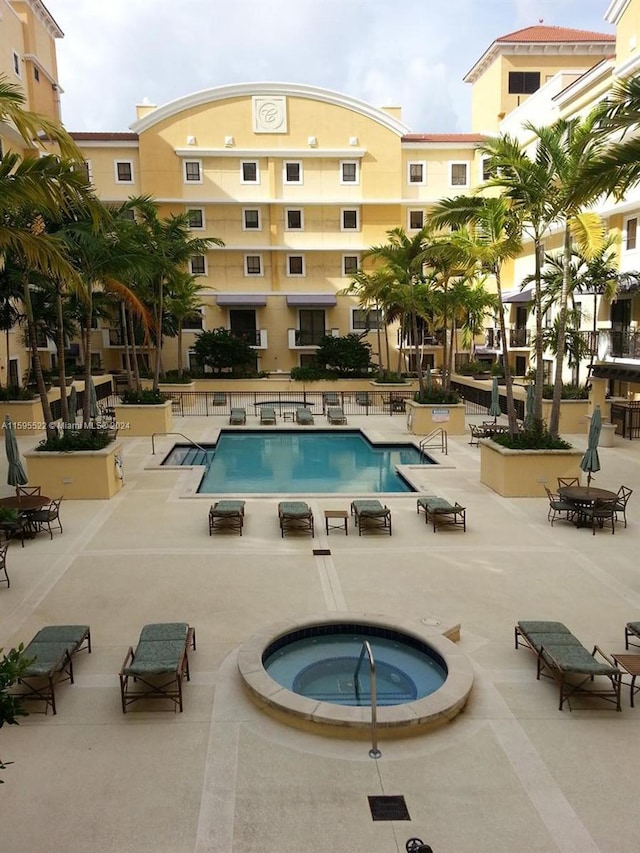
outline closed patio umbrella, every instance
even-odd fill
[[[432,383],[431,366],[428,364],[425,371],[425,384],[427,393],[430,394],[432,390]]]
[[[69,396],[68,405],[69,426],[71,430],[75,427],[75,423],[77,415],[77,392],[76,387],[72,384]]]
[[[4,422],[5,436],[5,444],[8,463],[8,469],[7,482],[9,485],[16,486],[24,485],[28,482],[28,478],[21,462],[13,425],[9,416],[7,415]]]
[[[91,419],[95,420],[98,416],[98,408],[96,391],[94,383],[90,376],[88,382],[85,388],[83,404],[83,412],[85,421]]]
[[[535,391],[535,387],[534,383],[530,383],[527,387],[526,394],[524,423],[525,429],[531,429],[534,424]]]
[[[599,458],[597,449],[601,431],[601,410],[597,405],[592,415],[588,436],[587,448],[581,460],[580,465],[581,470],[588,472],[587,487],[589,487],[592,477],[592,473],[600,470]]]
[[[493,380],[491,395],[491,404],[487,414],[494,417],[494,421],[498,419],[496,418],[501,415],[501,411],[499,399],[499,391],[498,378],[496,375]]]

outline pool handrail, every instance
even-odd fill
[[[369,642],[365,640],[362,645],[360,653],[354,674],[354,689],[357,698],[358,696],[358,675],[365,653],[369,659],[370,677],[371,711],[371,735],[372,745],[369,751],[369,756],[375,759],[380,758],[382,754],[377,745],[377,698],[376,679],[375,662],[371,646]]]
[[[182,437],[186,440],[192,445],[201,450],[207,456],[207,450],[199,444],[187,436],[180,432],[175,432],[154,432],[151,437],[152,443],[152,455],[155,455],[155,437],[158,436],[177,435]]]

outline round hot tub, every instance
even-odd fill
[[[371,667],[364,643],[371,649],[374,661],[378,726],[389,733],[402,734],[450,720],[464,707],[473,683],[472,670],[466,658],[451,641],[436,630],[427,628],[422,624],[399,627],[382,618],[355,614],[325,615],[321,617],[274,626],[253,636],[239,651],[238,666],[246,687],[259,705],[287,722],[300,725],[309,722],[318,725],[367,730],[371,720]]]

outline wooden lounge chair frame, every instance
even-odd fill
[[[515,648],[519,647],[520,641],[536,654],[537,662],[537,671],[536,678],[547,677],[555,680],[559,688],[559,711],[566,701],[571,711],[571,697],[577,694],[601,699],[615,705],[617,711],[621,711],[621,672],[616,666],[614,661],[596,645],[590,653],[575,636],[560,622],[519,622],[514,628]],[[605,686],[603,681],[608,681],[610,686]],[[598,661],[597,654],[605,661]]]
[[[229,420],[229,424],[241,425],[246,424],[246,409],[239,407],[235,407],[231,409]]]
[[[462,506],[456,502],[452,504],[445,499],[434,496],[421,497],[417,499],[417,513],[423,510],[425,514],[425,523],[433,522],[433,531],[436,532],[439,525],[461,526],[464,532],[466,532],[466,507]]]
[[[74,684],[73,658],[77,652],[85,649],[91,654],[91,638],[89,626],[83,625],[45,626],[37,633],[24,650],[24,657],[32,662],[18,680],[18,685],[26,690],[16,693],[25,701],[32,700],[43,701],[45,705],[44,713],[48,714],[49,706],[55,716],[57,712],[55,693],[56,684],[67,681]]]
[[[284,538],[286,532],[293,530],[301,530],[305,532],[310,532],[313,539],[315,535],[313,512],[305,502],[301,501],[285,501],[279,503],[278,508],[279,524],[281,532],[281,537]]]
[[[260,408],[260,424],[276,424],[276,416],[275,409],[271,407],[266,406]]]
[[[188,652],[189,648],[196,650],[196,640],[195,629],[185,623],[157,623],[144,626],[141,632],[136,651],[130,645],[119,674],[122,711],[124,715],[130,706],[139,700],[156,699],[172,701],[174,711],[183,712],[183,679],[190,680]],[[144,653],[154,645],[159,653],[154,667],[146,665],[140,659],[148,656]],[[139,661],[136,666],[136,655]]]
[[[330,424],[347,424],[347,419],[342,408],[338,406],[331,406],[327,408],[327,418]]]
[[[391,537],[392,529],[391,511],[385,504],[384,508],[378,499],[370,500],[364,500],[354,500],[351,504],[351,513],[354,517],[354,522],[360,537],[365,529],[379,529],[388,532]]]
[[[211,536],[215,530],[224,528],[230,530],[237,530],[241,537],[243,532],[245,500],[219,500],[210,507],[209,514],[209,535]]]

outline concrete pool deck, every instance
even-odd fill
[[[152,851],[177,853],[399,853],[410,837],[420,837],[438,853],[636,853],[638,846],[636,780],[640,757],[640,707],[630,709],[628,688],[623,690],[622,714],[607,705],[559,712],[555,683],[535,680],[535,659],[527,649],[514,650],[513,627],[520,618],[563,621],[588,648],[596,643],[609,652],[624,650],[624,623],[639,620],[640,442],[616,438],[613,448],[601,448],[596,485],[616,490],[622,483],[636,490],[628,505],[629,526],[596,532],[559,522],[548,525],[546,499],[503,499],[479,483],[479,451],[464,437],[450,437],[446,466],[431,466],[418,473],[420,489],[467,505],[467,530],[433,531],[417,513],[414,494],[384,497],[393,514],[393,536],[323,531],[322,510],[348,508],[347,496],[309,496],[318,535],[280,538],[276,497],[247,498],[244,535],[208,534],[207,513],[213,496],[184,496],[194,472],[153,468],[150,438],[124,438],[125,488],[111,501],[66,501],[60,510],[65,533],[10,545],[7,562],[12,588],[0,587],[0,647],[27,643],[43,624],[89,623],[94,651],[75,658],[76,684],[59,686],[57,716],[36,714],[0,730],[0,758],[13,763],[1,772],[2,853],[56,853]],[[381,759],[369,758],[367,741],[325,737],[287,726],[260,711],[240,686],[237,651],[260,627],[321,612],[379,614],[396,623],[461,623],[459,647],[470,659],[476,681],[466,708],[452,723],[417,737],[380,741]],[[144,623],[183,620],[196,627],[199,648],[190,656],[192,679],[184,688],[184,712],[134,710],[121,714],[117,672]],[[349,425],[388,440],[409,439],[403,417],[349,417]],[[368,796],[404,795],[411,821],[372,821]],[[176,418],[173,427],[199,442],[210,441],[228,418]],[[6,483],[6,461],[1,453],[0,482]],[[160,441],[159,459],[175,439]],[[569,437],[581,449],[587,436]],[[18,439],[24,451],[33,441]]]

